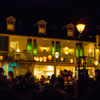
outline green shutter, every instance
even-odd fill
[[[83,56],[83,50],[80,46],[80,56]]]
[[[37,43],[34,43],[34,45],[33,52],[35,56],[37,53]]]
[[[53,57],[55,53],[55,49],[53,44],[52,46],[52,55]]]
[[[79,54],[79,47],[77,45],[76,50],[76,55],[78,58]]]
[[[32,50],[32,44],[30,43],[28,43],[27,48],[28,52],[31,52]]]
[[[56,45],[56,52],[59,52],[59,56],[61,53],[61,46],[60,45]]]

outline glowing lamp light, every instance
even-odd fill
[[[69,48],[67,47],[66,46],[64,50],[66,55],[69,53]]]
[[[65,60],[64,59],[64,57],[61,57],[61,61]]]
[[[54,70],[53,66],[48,66],[47,70],[49,71],[53,71]]]
[[[36,58],[38,57],[34,56],[34,60],[36,61]]]
[[[56,52],[55,55],[56,58],[59,58],[59,52]]]
[[[91,53],[91,49],[89,49],[89,53]]]
[[[99,49],[97,49],[97,52],[99,52]]]
[[[81,62],[82,66],[83,65],[85,61],[84,60],[82,57]]]
[[[43,58],[41,56],[39,60],[40,60],[41,63],[43,60]]]
[[[75,61],[72,59],[70,59],[70,63],[73,63]]]
[[[81,33],[82,33],[85,28],[85,24],[77,24],[76,26],[78,31]]]
[[[45,52],[47,48],[45,47],[43,47],[43,49]]]
[[[39,57],[36,57],[36,61],[39,61]]]
[[[49,55],[48,58],[49,61],[53,60],[52,59],[52,55]]]
[[[95,65],[98,65],[98,61],[96,59],[94,62]]]
[[[47,61],[47,57],[45,55],[43,58],[43,62],[46,62]]]
[[[3,60],[3,56],[0,56],[0,60]]]
[[[38,73],[41,74],[41,70],[39,70]]]
[[[17,49],[16,52],[20,52],[20,49]]]

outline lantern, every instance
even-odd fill
[[[85,28],[85,24],[79,24],[75,26],[77,27],[77,29],[81,34]]]
[[[3,60],[3,56],[0,56],[0,60]]]
[[[39,60],[40,60],[41,63],[43,60],[43,58],[41,56]]]
[[[36,61],[36,58],[38,57],[34,56],[34,60]]]
[[[66,55],[69,53],[69,48],[67,47],[65,47],[64,51]]]
[[[39,70],[38,73],[41,74],[41,70]]]
[[[20,49],[17,49],[16,52],[20,52]]]
[[[61,57],[61,61],[65,60],[64,59],[64,57]]]
[[[55,55],[56,58],[59,58],[59,52],[56,52]]]
[[[96,59],[94,62],[95,65],[98,65],[98,61]]]
[[[39,57],[36,57],[36,61],[39,61]]]
[[[53,60],[52,59],[52,55],[49,55],[48,58],[49,61]]]
[[[72,59],[70,59],[70,63],[73,63],[75,61]]]
[[[43,58],[43,62],[46,62],[47,61],[47,57],[45,55]]]

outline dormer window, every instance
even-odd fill
[[[11,17],[6,18],[7,26],[7,31],[15,31],[15,22],[16,20],[13,16],[9,16]]]
[[[14,30],[14,24],[13,23],[9,23],[7,26],[7,30]]]
[[[69,37],[73,37],[74,35],[74,25],[71,23],[67,25],[67,36]]]
[[[39,29],[39,33],[43,33],[41,34],[45,33],[45,25],[41,24],[40,23]]]
[[[43,20],[39,20],[41,21],[38,21],[37,25],[38,23],[38,33],[41,34],[46,34],[46,26],[47,22]]]

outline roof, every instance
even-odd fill
[[[44,37],[47,38],[58,38],[63,39],[76,40],[74,39],[78,40],[79,39],[78,36],[79,38],[79,33],[76,29],[75,27],[75,33],[74,37],[68,37],[67,34],[67,26],[66,28],[62,28],[65,26],[69,24],[67,21],[65,25],[60,23],[59,24],[53,23],[51,22],[47,24],[47,23],[45,20],[42,20],[43,23],[44,21],[47,25],[46,29],[47,31],[46,30],[46,35],[42,35],[38,34],[38,30],[35,23],[40,21],[37,21],[39,20],[31,22],[29,19],[27,20],[22,19],[18,18],[19,19],[15,18],[17,19],[15,26],[15,32],[11,32],[6,30],[6,23],[4,19],[2,21],[1,19],[0,28],[0,33],[9,34],[21,35],[30,36]],[[82,32],[82,37],[83,41],[89,41],[93,42],[97,41],[95,39],[95,34],[93,34],[94,31],[97,32],[96,28],[95,30],[94,28],[92,33],[91,31],[87,32],[87,27],[83,33]],[[9,17],[14,19],[14,17],[11,16]],[[75,25],[75,22],[72,23]]]

